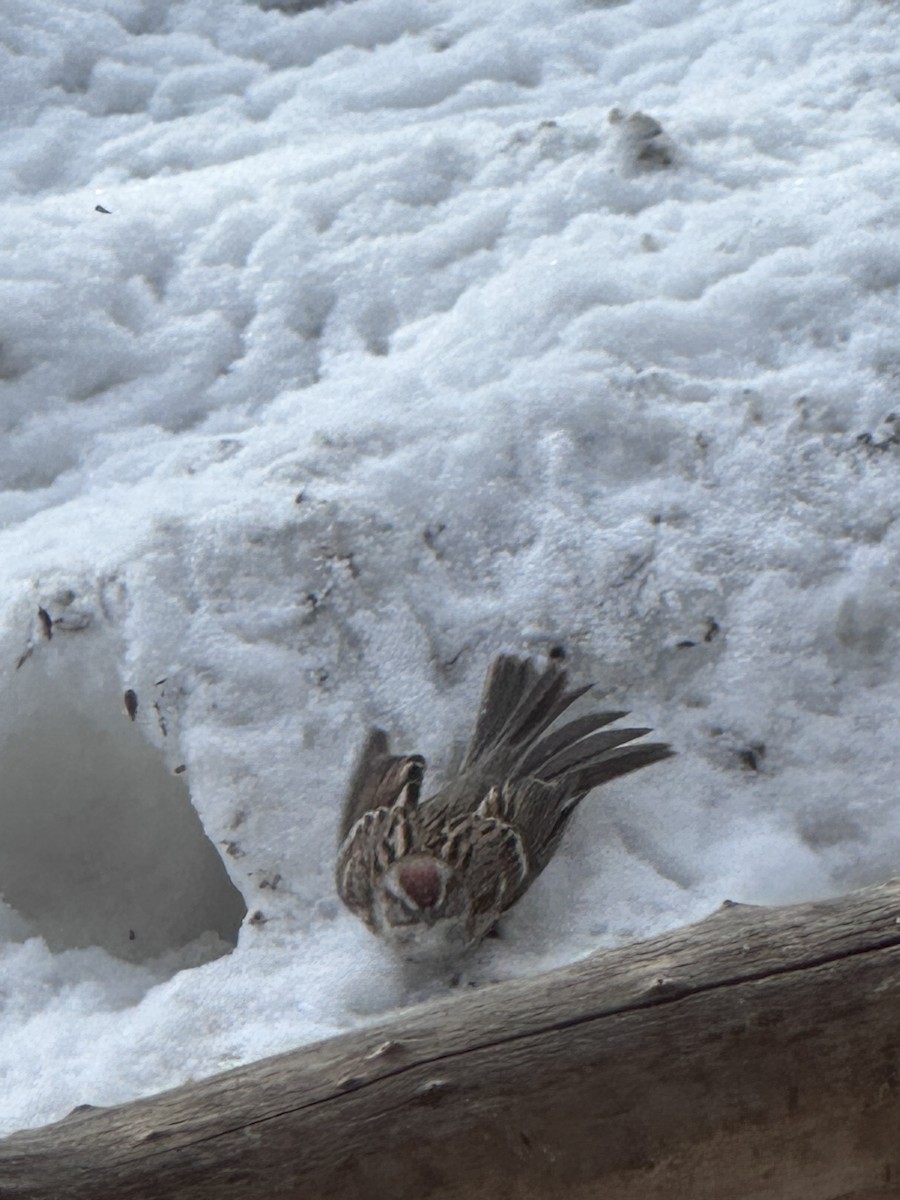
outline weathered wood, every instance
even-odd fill
[[[77,1113],[62,1122],[0,1140],[0,1196],[5,1200],[280,1200],[384,1197],[393,1200],[750,1200],[871,1200],[900,1196],[900,880],[833,900],[775,909],[727,906],[695,926],[593,957],[540,978],[503,984],[421,1006],[384,1023],[121,1107]]]

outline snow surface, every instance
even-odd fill
[[[466,983],[527,974],[698,918],[727,898],[770,904],[840,892],[898,871],[900,822],[896,800],[900,389],[900,12],[876,0],[626,0],[378,0],[287,10],[234,0],[5,0],[0,26],[0,673],[0,1131],[60,1118],[76,1105],[124,1101],[368,1021],[418,994],[387,952],[336,903],[331,875],[339,797],[366,725],[376,720],[441,773],[461,750],[488,659],[500,648],[540,653],[563,646],[574,675],[676,744],[680,757],[611,786],[585,802],[556,862],[467,968]]]

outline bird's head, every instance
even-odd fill
[[[469,900],[464,883],[452,865],[427,853],[412,852],[392,862],[384,872],[376,888],[373,911],[377,932],[409,962],[443,960],[463,951],[470,940]]]

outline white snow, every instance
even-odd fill
[[[701,917],[726,898],[769,904],[834,894],[896,873],[900,859],[896,766],[900,613],[900,243],[900,12],[874,0],[625,0],[368,0],[289,10],[238,0],[6,0],[0,27],[0,960],[0,1132],[58,1119],[78,1104],[110,1105],[334,1033],[417,998],[397,964],[337,902],[331,877],[339,797],[366,725],[383,722],[399,748],[425,753],[434,777],[451,766],[469,730],[485,665],[499,648],[542,654],[563,645],[574,676],[675,744],[680,757],[601,790],[584,804],[556,862],[467,967],[467,983],[527,974]]]

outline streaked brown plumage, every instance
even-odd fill
[[[573,719],[553,731],[545,732],[591,685],[567,690],[567,672],[552,661],[540,671],[531,660],[500,654],[488,669],[474,732],[459,773],[444,788],[420,804],[419,797],[426,762],[420,755],[392,756],[385,732],[376,728],[369,733],[344,800],[336,876],[339,894],[349,909],[409,961],[451,959],[478,943],[502,914],[518,900],[549,862],[578,803],[597,785],[673,755],[665,743],[629,744],[651,731],[643,728],[605,729],[626,712],[597,712]]]

